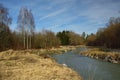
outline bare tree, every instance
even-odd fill
[[[22,7],[20,10],[18,18],[18,22],[16,23],[18,23],[18,27],[20,30],[24,38],[23,39],[24,49],[26,48],[28,48],[26,49],[31,48],[31,36],[33,35],[35,26],[34,21],[33,14],[32,16],[31,10],[26,9],[28,8]]]
[[[11,33],[9,27],[9,23],[10,25],[12,20],[9,16],[9,13],[7,8],[5,7],[0,3],[0,49],[4,49],[3,50],[10,47],[11,45],[10,46],[11,42]]]
[[[31,48],[32,42],[32,37],[34,33],[35,25],[34,18],[32,13],[30,9],[29,14],[29,28],[30,26],[29,33],[30,39],[29,44],[29,48]]]
[[[8,14],[9,16],[8,9],[5,7],[0,3],[0,23],[6,25],[7,25],[11,24],[12,18],[9,17]]]

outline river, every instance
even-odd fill
[[[84,80],[120,80],[120,64],[115,64],[111,63],[98,60],[83,56],[82,56],[79,54],[76,53],[84,50],[86,50],[86,48],[78,48],[78,49],[74,51],[70,51],[62,54],[55,54],[51,56],[60,64],[66,64],[66,65],[74,70],[83,77]]]

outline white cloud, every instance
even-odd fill
[[[19,11],[19,8],[23,6],[27,6],[28,8],[32,9],[33,14],[35,18],[36,23],[36,27],[41,27],[45,26],[49,29],[53,29],[60,30],[64,28],[65,27],[60,27],[65,24],[66,25],[68,29],[72,29],[76,31],[86,31],[90,32],[95,31],[98,27],[99,24],[101,28],[102,27],[104,27],[100,25],[104,25],[107,22],[110,17],[115,17],[120,16],[120,12],[119,14],[120,8],[119,10],[120,5],[120,1],[118,0],[112,1],[114,0],[37,0],[31,1],[21,0],[19,5],[19,1],[14,1],[13,3],[13,0],[12,1],[6,0],[8,1],[4,1],[5,6],[10,8],[10,16],[11,14],[14,19],[13,20],[13,24],[17,23],[16,22]],[[92,28],[94,28],[94,30],[89,30]],[[15,4],[16,3],[18,4]]]
[[[88,1],[87,3],[88,7],[87,9],[83,10],[80,12],[80,16],[86,16],[92,20],[94,19],[95,20],[99,19],[99,20],[103,19],[101,20],[106,19],[106,20],[111,17],[115,17],[120,16],[120,14],[118,12],[118,7],[120,6],[120,2],[118,3],[114,2],[116,1],[112,2],[111,1],[109,2],[108,0],[104,1],[106,0],[97,1],[93,0],[92,1]]]
[[[65,11],[67,10],[64,8],[62,9],[61,9],[57,11],[51,13],[45,16],[44,16],[41,18],[39,19],[41,20],[45,19],[56,16],[64,12]]]

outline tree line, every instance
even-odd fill
[[[9,15],[9,13],[8,8],[7,8],[2,4],[0,4],[0,51],[10,49],[26,49],[47,48],[58,47],[61,45],[81,45],[85,44],[88,46],[101,46],[109,48],[120,48],[120,17],[114,18],[110,18],[110,19],[107,25],[103,28],[98,29],[97,33],[95,34],[92,33],[89,35],[84,32],[80,35],[76,33],[71,31],[67,31],[65,30],[61,32],[55,33],[49,30],[43,30],[40,32],[35,32],[35,24],[34,17],[31,10],[26,8],[27,7],[23,7],[20,9],[17,21],[17,30],[13,31],[11,31],[9,27],[12,23],[12,19]]]
[[[109,21],[106,26],[106,27],[98,29],[97,33],[96,34],[92,34],[87,37],[86,45],[93,46],[102,46],[108,48],[120,48],[120,17],[114,18],[113,16],[112,19],[111,17]]]
[[[78,34],[71,31],[61,31],[63,32],[58,32],[56,36],[60,39],[62,45],[80,45],[84,44],[84,38]]]
[[[13,31],[11,31],[9,27],[12,22],[12,18],[9,15],[9,13],[8,8],[7,8],[2,4],[0,4],[0,51],[10,49],[24,49],[45,48],[59,47],[61,45],[78,45],[83,44],[83,39],[80,35],[75,33],[71,31],[65,31],[59,32],[56,34],[53,32],[49,30],[44,30],[40,32],[35,32],[35,23],[33,15],[31,10],[30,10],[25,7],[23,7],[20,9],[17,21],[17,30]]]

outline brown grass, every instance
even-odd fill
[[[92,49],[82,52],[79,54],[93,58],[99,59],[110,62],[115,63],[120,63],[120,53],[116,52],[109,52],[101,51],[101,49],[97,48],[92,48]]]
[[[7,50],[9,51],[0,52],[0,80],[82,80],[80,76],[74,71],[69,68],[58,64],[52,59],[48,57],[39,56],[34,54],[33,53],[32,55],[30,51],[19,51]]]

